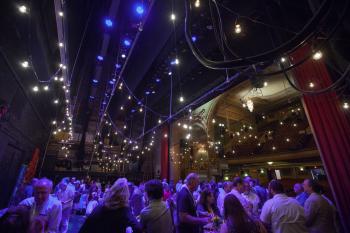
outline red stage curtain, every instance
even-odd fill
[[[162,131],[161,142],[161,174],[160,172],[161,179],[169,179],[169,153],[169,146],[168,135],[169,131],[168,129],[168,125],[166,125],[162,128],[161,133]]]
[[[304,95],[302,99],[304,107],[318,147],[328,178],[333,194],[335,198],[337,207],[340,213],[346,232],[350,232],[350,123],[345,111],[342,107],[336,92],[329,92],[321,95]],[[323,59],[315,60],[311,59],[294,69],[294,74],[297,85],[304,90],[318,89],[327,87],[333,83]],[[294,63],[304,58],[311,50],[310,46],[306,45],[291,54],[291,62]],[[315,85],[312,89],[309,87],[311,81]]]
[[[32,158],[28,166],[25,176],[24,180],[26,184],[27,183],[29,182],[34,178],[36,171],[37,166],[39,159],[40,154],[40,150],[39,148],[35,148],[32,155]]]

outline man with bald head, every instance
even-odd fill
[[[191,173],[187,176],[185,184],[180,191],[177,196],[177,208],[178,220],[179,222],[177,228],[177,233],[197,233],[201,232],[201,228],[205,225],[210,222],[210,218],[207,217],[203,218],[198,217],[196,211],[196,202],[193,196],[193,192],[198,189],[199,181],[199,176],[195,173]]]
[[[34,186],[34,196],[23,200],[19,205],[25,206],[30,208],[30,216],[32,221],[38,217],[45,222],[46,228],[45,233],[54,233],[59,232],[59,226],[61,221],[62,211],[62,206],[60,202],[55,198],[50,195],[53,185],[52,181],[46,178],[42,178],[37,181]]]

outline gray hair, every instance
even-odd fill
[[[199,179],[199,178],[198,174],[194,173],[190,173],[186,178],[186,184],[192,184],[195,180]]]
[[[40,187],[44,186],[49,188],[51,191],[53,187],[53,182],[49,179],[44,177],[44,178],[39,179],[36,183],[35,181],[34,187]]]

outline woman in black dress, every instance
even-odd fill
[[[124,178],[119,178],[108,191],[105,196],[102,204],[95,208],[93,212],[89,216],[81,228],[79,233],[95,233],[99,232],[108,233],[125,233],[127,228],[127,227],[131,227],[134,233],[142,233],[141,226],[133,215],[129,206],[129,193],[127,180]]]

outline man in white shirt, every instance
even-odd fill
[[[304,205],[306,217],[306,225],[308,226],[311,233],[336,233],[336,213],[335,209],[324,197],[320,195],[321,188],[319,184],[314,180],[306,179],[303,184],[304,190],[310,196],[306,200]]]
[[[264,204],[260,217],[260,220],[268,226],[270,226],[273,233],[307,233],[308,231],[305,225],[306,221],[304,210],[300,205],[294,198],[288,197],[284,194],[284,190],[283,186],[280,182],[276,180],[272,180],[269,184],[268,188],[270,195],[274,196]]]
[[[62,206],[62,217],[59,229],[61,233],[66,233],[68,229],[69,220],[73,205],[74,193],[73,189],[69,188],[69,184],[64,180],[62,180],[59,185],[59,188],[56,194],[57,198],[61,202]]]
[[[254,194],[253,189],[249,180],[244,180],[244,191],[242,194],[242,195],[252,206],[252,213],[254,216],[258,216],[259,215],[258,211],[260,202],[260,200],[259,196],[255,193]]]
[[[223,187],[223,192],[220,192],[220,193],[217,199],[217,206],[220,212],[221,216],[224,216],[223,210],[223,206],[225,197],[229,192],[230,194],[230,192],[232,188],[232,183],[230,182],[224,182]]]
[[[35,183],[34,188],[34,196],[23,200],[19,205],[22,205],[30,208],[30,217],[32,221],[38,217],[45,222],[46,227],[47,226],[45,233],[59,233],[59,225],[61,220],[62,210],[62,206],[60,202],[55,198],[50,195],[53,185],[52,181],[46,178],[42,178]]]
[[[243,180],[239,177],[235,177],[233,180],[232,185],[232,189],[230,193],[231,194],[235,195],[241,203],[245,210],[250,214],[252,210],[252,205],[244,198],[242,194],[244,191]]]

